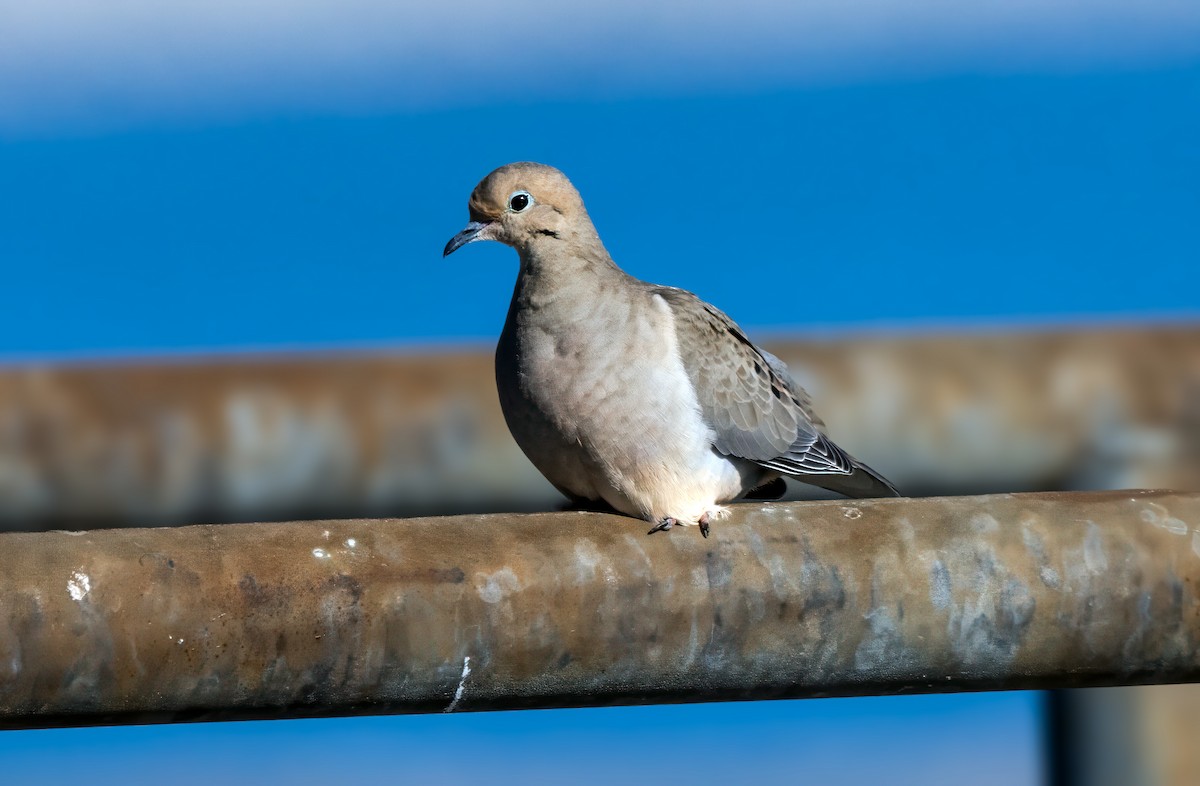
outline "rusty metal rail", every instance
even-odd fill
[[[887,693],[1200,681],[1200,494],[1134,491],[741,505],[704,540],[692,529],[647,537],[644,522],[597,513],[314,522],[0,535],[0,726],[11,727],[374,713],[426,712]]]

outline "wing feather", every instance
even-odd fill
[[[781,360],[754,345],[727,315],[687,291],[666,287],[654,287],[653,291],[672,307],[683,363],[696,390],[703,414],[715,434],[714,447],[723,454],[741,457],[786,474],[852,474],[857,463],[820,432],[823,424],[813,413],[808,395],[795,382]]]

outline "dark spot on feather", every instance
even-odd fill
[[[726,327],[728,333],[742,343],[753,348],[752,344],[749,340],[740,330],[733,326]]]
[[[552,230],[546,229],[539,229],[537,234],[539,234],[555,238],[559,237],[558,233]]]
[[[777,399],[782,400],[782,393],[779,388],[772,386],[772,393]]]
[[[762,376],[762,368],[759,362],[755,361],[754,364],[755,374]]]

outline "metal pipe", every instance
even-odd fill
[[[1200,494],[1130,491],[1118,492],[737,505],[706,541],[691,529],[647,536],[645,522],[599,513],[314,522],[0,535],[0,725],[8,727],[496,709],[1200,681]]]
[[[441,355],[306,355],[34,366],[0,371],[0,528],[151,526],[200,522],[361,517],[551,509],[563,500],[524,458],[507,433],[497,406],[490,352]],[[767,341],[809,390],[836,440],[890,477],[909,495],[1093,488],[1149,487],[1200,490],[1200,325],[1027,333]]]

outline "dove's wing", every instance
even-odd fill
[[[715,434],[714,447],[724,454],[748,459],[781,473],[799,476],[847,476],[843,479],[802,477],[808,482],[852,495],[894,495],[898,493],[887,481],[852,457],[821,433],[822,422],[813,414],[807,393],[795,383],[781,360],[754,345],[734,322],[721,311],[687,291],[668,287],[653,287],[653,291],[671,305],[683,364],[695,389],[704,417]]]

